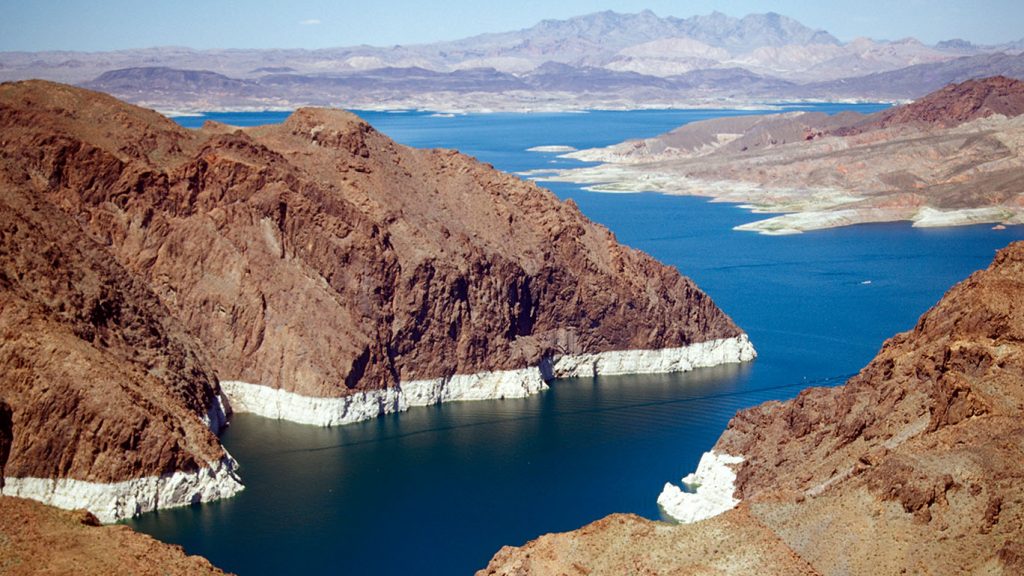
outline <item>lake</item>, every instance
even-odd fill
[[[765,236],[732,231],[733,226],[765,217],[701,198],[589,193],[567,183],[550,187],[561,198],[573,198],[585,214],[613,230],[621,242],[643,250],[692,277],[750,335],[761,356],[753,363],[672,375],[606,377],[554,381],[549,391],[528,399],[459,403],[423,408],[345,427],[322,429],[239,414],[221,439],[240,464],[246,490],[228,501],[148,514],[128,522],[132,527],[206,557],[221,568],[241,574],[469,574],[482,567],[503,544],[519,545],[546,532],[570,530],[617,511],[659,518],[656,499],[666,481],[678,482],[711,447],[736,411],[768,400],[789,398],[808,385],[838,385],[872,359],[886,337],[905,330],[953,284],[990,262],[996,250],[1024,236],[1022,226],[994,232],[990,226],[916,230],[907,224],[864,225],[792,236]],[[501,114],[436,117],[424,112],[360,112],[381,131],[408,145],[456,148],[510,172],[579,164],[525,149],[537,145],[602,146],[629,138],[652,136],[694,119],[748,112],[683,110],[544,114]],[[218,121],[247,126],[284,120],[283,113],[209,114]],[[802,105],[826,111],[880,109],[879,105]],[[183,125],[198,126],[207,118],[178,118]]]

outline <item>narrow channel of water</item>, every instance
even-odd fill
[[[424,408],[341,428],[323,429],[239,415],[222,439],[241,464],[246,490],[231,500],[145,515],[130,522],[133,527],[203,555],[222,568],[242,574],[468,574],[481,567],[504,544],[520,544],[543,533],[573,529],[613,512],[632,512],[658,519],[656,498],[666,480],[677,482],[713,444],[735,411],[767,400],[790,398],[807,385],[833,385],[869,362],[885,338],[906,329],[954,283],[989,263],[996,249],[1024,236],[1021,226],[995,232],[987,226],[917,230],[905,224],[866,225],[785,237],[767,237],[730,230],[756,217],[732,206],[683,197],[594,194],[563,183],[552,188],[560,197],[573,197],[588,216],[612,229],[622,241],[690,274],[750,335],[761,356],[750,365],[722,367],[678,375],[604,377],[555,381],[549,391],[529,399],[462,403]],[[643,111],[529,115],[507,114],[436,118],[424,113],[365,113],[374,126],[405,144],[457,148],[511,172],[566,163],[550,154],[524,152],[536,145],[594,146],[662,132],[683,122],[716,114],[708,111]],[[216,118],[241,124],[280,121],[284,116],[249,114]]]

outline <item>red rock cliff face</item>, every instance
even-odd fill
[[[225,456],[214,435],[203,422],[212,408],[217,412],[219,390],[210,365],[196,343],[143,283],[119,266],[106,249],[84,233],[77,223],[63,212],[16,185],[0,180],[0,367],[0,394],[12,410],[0,413],[0,463],[7,477],[71,478],[102,482],[116,481],[202,467]]]
[[[951,289],[936,306],[923,315],[913,330],[888,340],[876,358],[859,374],[842,387],[809,389],[788,402],[770,402],[736,415],[714,449],[746,458],[738,467],[736,496],[743,500],[738,508],[696,524],[669,527],[646,522],[645,547],[623,552],[612,517],[567,534],[545,536],[519,549],[504,548],[482,574],[618,573],[622,567],[641,566],[656,573],[705,574],[713,567],[725,573],[800,573],[788,563],[795,558],[818,574],[1024,574],[1024,373],[1024,242],[1000,251],[992,265]],[[793,554],[775,558],[781,545]]]
[[[253,382],[315,396],[341,396],[352,390],[382,388],[403,380],[528,366],[559,350],[578,352],[674,347],[742,333],[690,280],[640,253],[620,246],[607,230],[586,220],[572,203],[454,152],[413,150],[396,144],[347,112],[300,109],[284,125],[242,131],[212,124],[199,132],[186,131],[158,115],[91,92],[39,81],[0,87],[0,119],[4,126],[2,166],[12,179],[66,213],[103,244],[125,268],[148,284],[205,348],[220,379]]]

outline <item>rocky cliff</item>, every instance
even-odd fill
[[[299,110],[284,125],[243,131],[215,125],[191,133],[160,117],[89,92],[39,82],[4,86],[1,112],[7,120],[5,165],[38,193],[76,218],[107,245],[120,264],[143,279],[205,346],[220,379],[256,383],[312,396],[337,396],[393,386],[398,382],[535,366],[550,355],[680,347],[742,334],[693,283],[642,254],[619,245],[608,231],[587,221],[572,204],[455,152],[414,150],[397,145],[351,114],[326,110]]]
[[[606,519],[575,532],[545,536],[519,549],[505,548],[482,574],[614,573],[618,567],[640,565],[659,573],[705,573],[712,568],[725,573],[740,573],[752,566],[762,573],[799,573],[791,562],[797,559],[818,574],[976,573],[1019,574],[1024,567],[1024,385],[1024,243],[1016,243],[1000,252],[989,269],[975,274],[949,291],[937,305],[921,317],[915,328],[886,342],[877,357],[844,387],[808,389],[789,402],[771,402],[737,414],[714,448],[714,453],[736,455],[734,496],[742,502],[737,508],[696,524],[669,526],[632,518]],[[742,564],[753,555],[759,565]]]
[[[145,284],[118,264],[106,247],[84,231],[75,219],[43,199],[23,182],[12,182],[6,171],[0,180],[0,392],[8,406],[0,407],[0,466],[6,479],[2,493],[37,498],[56,505],[88,507],[106,521],[148,510],[230,495],[241,487],[233,473],[234,463],[220,446],[215,436],[227,419],[213,369],[197,344]]]
[[[34,497],[65,507],[86,506],[107,520],[154,508],[228,496],[239,488],[232,461],[213,436],[226,419],[222,390],[239,410],[310,423],[339,424],[439,401],[521,396],[540,391],[551,376],[677,370],[752,359],[754,352],[745,335],[688,278],[638,252],[619,245],[611,233],[585,219],[574,204],[451,150],[419,151],[396,144],[353,115],[331,110],[300,109],[284,125],[246,130],[211,124],[198,131],[185,130],[158,114],[88,91],[46,82],[0,84],[0,290],[4,299],[0,314],[0,392],[12,409],[13,434],[3,493]]]

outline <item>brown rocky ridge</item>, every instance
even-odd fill
[[[35,82],[5,85],[0,93],[5,126],[4,169],[52,204],[78,219],[126,268],[147,282],[206,348],[219,378],[250,381],[312,395],[346,395],[350,390],[384,387],[406,379],[526,366],[553,352],[568,331],[576,331],[572,345],[581,351],[672,347],[741,333],[692,282],[638,252],[619,246],[607,230],[586,221],[573,204],[451,151],[417,151],[397,145],[354,116],[340,111],[300,109],[283,125],[242,131],[212,124],[200,132],[187,131],[159,116],[88,91]]]
[[[571,533],[547,535],[520,548],[504,548],[480,574],[585,574],[589,573],[768,574],[1021,574],[1024,565],[1024,243],[1016,243],[999,252],[992,265],[955,286],[911,330],[887,341],[875,359],[847,384],[834,388],[813,388],[786,402],[772,402],[738,413],[716,444],[713,451],[745,457],[736,468],[735,496],[743,500],[737,508],[699,523],[673,526],[615,515]]]
[[[0,172],[0,367],[0,466],[6,479],[0,488],[6,494],[20,494],[71,505],[88,506],[106,520],[165,506],[229,495],[240,487],[232,472],[234,464],[214,436],[227,420],[216,377],[202,348],[140,279],[123,268],[104,245],[82,229],[77,220],[43,198],[23,182],[12,181],[10,171]],[[95,484],[160,478],[178,471],[197,477],[211,470],[223,470],[220,490],[184,490],[172,495],[153,486],[95,491]],[[74,492],[78,502],[61,501],[60,493]],[[69,481],[73,484],[58,488],[42,479]]]
[[[1014,117],[1024,114],[1024,82],[1003,76],[997,76],[952,84],[905,105],[886,110],[870,115],[864,123],[856,123],[851,126],[836,129],[834,133],[842,135],[853,134],[897,125],[932,126],[950,128],[975,120],[995,115]]]
[[[1018,224],[1024,221],[1024,82],[997,76],[949,86],[912,103],[866,116],[849,112],[830,117],[820,113],[792,113],[758,117],[722,118],[688,124],[662,136],[567,155],[580,160],[605,162],[600,166],[536,175],[538,179],[585,183],[600,191],[656,191],[671,194],[708,196],[740,204],[756,212],[784,213],[737,228],[774,235],[861,223],[908,220],[916,226],[943,226],[984,223]]]
[[[6,576],[101,574],[105,575],[166,576],[218,575],[225,574],[200,556],[187,556],[179,546],[162,543],[146,535],[139,534],[124,526],[101,526],[96,517],[84,511],[64,511],[25,499],[0,496],[0,572]]]
[[[3,493],[28,496],[67,507],[88,507],[105,521],[155,508],[226,496],[240,488],[233,464],[213,434],[224,421],[221,386],[256,394],[234,404],[281,417],[306,418],[279,408],[287,399],[306,398],[315,423],[339,423],[405,408],[403,383],[428,381],[419,403],[453,399],[445,385],[452,375],[547,369],[557,357],[580,357],[588,368],[595,353],[684,347],[745,340],[745,335],[688,278],[617,242],[609,231],[585,219],[573,203],[451,150],[416,150],[396,144],[351,114],[333,110],[299,109],[283,125],[243,130],[211,123],[199,131],[186,130],[158,114],[85,90],[39,81],[0,85],[0,325],[0,395],[11,406],[12,437]],[[525,390],[515,383],[483,392],[499,396]],[[316,420],[323,398],[332,399],[331,414]],[[482,397],[472,381],[464,398]],[[738,361],[741,357],[711,356],[718,361]]]

